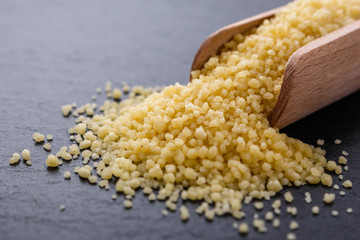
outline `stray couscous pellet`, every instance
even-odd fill
[[[264,220],[260,219],[254,219],[253,221],[253,225],[256,230],[260,233],[265,233],[267,230],[266,225]]]
[[[51,151],[51,144],[49,143],[45,143],[43,146],[44,149],[48,151]]]
[[[272,226],[275,228],[279,228],[280,226],[280,220],[278,218],[274,218],[272,222]]]
[[[263,209],[264,205],[264,203],[260,201],[256,201],[255,203],[254,201],[254,205],[255,209],[259,211]]]
[[[45,136],[42,134],[37,132],[33,134],[33,140],[38,143],[43,142],[45,140]]]
[[[124,200],[124,204],[123,202],[125,208],[132,208],[132,201],[130,200]]]
[[[293,220],[291,220],[289,225],[289,229],[292,230],[297,230],[299,227],[299,225],[297,221]]]
[[[64,174],[64,178],[66,179],[70,179],[71,177],[71,172],[69,171],[65,171]]]
[[[92,184],[96,184],[98,180],[98,177],[94,175],[92,175],[88,177],[88,181]]]
[[[68,104],[63,106],[62,107],[62,112],[65,117],[69,116],[73,108],[72,105]]]
[[[312,198],[310,193],[309,192],[305,192],[305,202],[309,204],[312,202]]]
[[[265,220],[270,221],[272,221],[274,219],[274,215],[273,212],[270,211],[266,213],[265,216]]]
[[[320,208],[317,206],[313,206],[312,208],[312,212],[314,215],[318,215],[320,211]]]
[[[238,229],[239,233],[244,235],[248,233],[249,231],[249,227],[247,223],[245,222],[240,224],[239,223]]]
[[[347,164],[347,160],[344,156],[340,156],[338,162],[340,163],[338,164],[343,164],[343,165]]]
[[[161,212],[163,216],[168,216],[169,214],[169,212],[165,209],[164,208]]]
[[[46,138],[48,141],[52,141],[53,139],[53,135],[49,134],[48,135],[47,133]]]
[[[317,145],[322,146],[324,145],[325,141],[322,139],[318,139],[317,141]]]
[[[334,200],[335,198],[335,194],[333,193],[325,193],[323,197],[323,201],[327,204],[331,204]]]
[[[339,215],[339,211],[335,210],[332,210],[331,212],[332,216],[337,217]]]
[[[22,156],[25,161],[27,161],[31,160],[31,155],[30,150],[26,149],[25,148],[22,152]]]
[[[347,188],[351,188],[353,184],[352,183],[350,180],[345,180],[342,184],[343,187]]]
[[[10,159],[9,158],[9,163],[13,165],[13,164],[17,164],[20,160],[21,159],[21,155],[18,153],[13,153]]]
[[[81,167],[78,172],[79,176],[82,178],[88,179],[90,177],[91,173],[91,169],[90,169],[87,167],[88,165]]]
[[[58,167],[60,163],[60,160],[55,155],[51,154],[49,155],[48,156],[46,160],[46,165],[49,167]]]
[[[292,215],[292,216],[296,216],[297,214],[297,208],[293,206],[292,208],[292,206],[288,206],[286,210],[287,212],[288,213]]]
[[[289,203],[293,202],[294,198],[291,192],[286,192],[284,195],[284,197],[285,201]]]
[[[184,205],[180,207],[180,212],[181,218],[183,221],[187,221],[189,219],[190,215],[189,211]]]
[[[119,89],[115,88],[113,91],[113,98],[117,100],[119,100],[120,99],[122,95],[122,91]]]
[[[293,233],[291,232],[287,234],[286,237],[287,240],[296,240],[296,235]]]

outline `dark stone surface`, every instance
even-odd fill
[[[64,104],[75,102],[81,104],[88,103],[97,86],[103,87],[107,79],[119,86],[123,80],[133,85],[138,84],[150,86],[171,84],[177,82],[186,83],[192,58],[201,42],[206,36],[221,26],[283,4],[286,0],[268,1],[218,1],[214,0],[188,1],[139,1],[57,0],[53,1],[39,0],[26,1],[16,0],[1,0],[0,5],[0,209],[0,239],[222,239],[244,238],[232,229],[233,219],[229,217],[217,218],[211,223],[196,215],[193,211],[197,204],[186,202],[192,216],[188,222],[182,223],[177,213],[163,217],[160,210],[164,208],[163,202],[149,203],[140,192],[135,198],[133,210],[124,210],[121,196],[115,201],[110,199],[115,190],[106,191],[80,180],[74,174],[70,181],[64,180],[63,173],[80,164],[79,160],[64,164],[59,170],[51,171],[47,170],[44,163],[47,153],[32,141],[32,132],[53,133],[53,150],[70,143],[67,139],[67,129],[73,125],[73,119],[62,117],[60,107]],[[339,192],[320,186],[306,186],[291,190],[296,199],[292,205],[298,207],[298,216],[294,218],[301,226],[296,232],[298,239],[358,239],[360,232],[359,218],[360,126],[360,94],[356,93],[283,130],[282,131],[313,145],[319,137],[326,141],[325,147],[329,159],[337,159],[343,149],[349,152],[349,172],[344,172],[345,179],[351,179],[354,183],[353,190],[346,190],[346,196],[342,197],[337,194],[335,203],[330,207],[323,204],[321,200],[324,192]],[[245,239],[285,239],[291,217],[285,211],[286,204],[282,204],[281,229],[274,229],[268,224],[268,233],[261,235],[252,229]],[[24,147],[31,150],[33,166],[29,167],[22,162],[15,166],[9,166],[8,160],[12,153],[21,151]],[[312,192],[313,202],[310,206],[302,200],[306,191]],[[311,216],[311,205],[320,205],[320,216]],[[250,217],[254,212],[252,205],[243,208]],[[331,208],[341,212],[337,218],[331,216]],[[332,144],[336,137],[344,140],[341,145]],[[353,214],[344,213],[347,206],[355,209]],[[66,204],[67,208],[62,213],[59,209],[60,204]],[[265,209],[270,209],[270,203],[266,203]],[[101,104],[103,96],[96,101]],[[265,214],[264,210],[259,213],[261,217]],[[335,176],[335,183],[340,183]]]

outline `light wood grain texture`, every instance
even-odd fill
[[[280,129],[338,100],[347,95],[360,89],[360,20],[313,41],[299,49],[291,56],[286,66],[281,90],[276,104],[269,116],[270,125]],[[261,24],[264,19],[271,18],[281,8],[277,8],[241,21],[231,24],[213,33],[203,42],[194,58],[191,71],[200,69],[210,57],[217,53],[222,45],[228,41],[235,35],[246,31]]]
[[[269,117],[270,124],[275,127],[282,128],[338,100],[347,95],[360,89],[360,20],[353,23],[313,41],[299,49],[291,56],[286,66],[282,86],[278,100],[274,108]]]

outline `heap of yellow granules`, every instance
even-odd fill
[[[103,115],[93,115],[96,105],[90,104],[78,108],[73,115],[86,113],[89,117],[81,116],[77,119],[77,125],[69,130],[71,136],[79,145],[62,148],[55,156],[51,155],[47,160],[54,166],[60,163],[58,156],[68,161],[82,154],[85,166],[76,168],[75,172],[92,183],[98,183],[102,187],[109,187],[108,183],[110,179],[116,178],[116,190],[126,195],[125,207],[131,207],[131,199],[136,189],[140,187],[150,200],[166,200],[166,206],[171,210],[175,210],[178,198],[203,201],[196,212],[205,215],[207,219],[213,219],[215,215],[231,214],[236,218],[241,218],[244,214],[241,210],[243,198],[248,197],[262,199],[269,198],[286,186],[321,183],[327,186],[332,186],[332,177],[324,172],[325,167],[331,171],[341,174],[341,167],[334,162],[327,164],[325,157],[325,151],[314,147],[280,133],[278,129],[270,127],[267,117],[275,104],[278,97],[287,60],[298,49],[311,41],[335,30],[360,18],[360,0],[297,0],[283,8],[274,18],[264,21],[262,25],[243,35],[239,33],[221,49],[220,54],[209,59],[202,70],[192,72],[193,81],[185,86],[176,84],[154,93],[149,89],[135,88],[130,99],[120,102],[106,101],[102,107]],[[70,114],[74,106],[68,105],[63,107],[64,116]],[[184,220],[189,217],[187,208],[181,207],[181,214]],[[114,89],[113,94],[117,100],[123,93],[118,89]],[[110,97],[112,89],[108,83],[106,90]],[[90,159],[95,161],[92,167],[88,164]],[[98,182],[93,167],[101,180]],[[153,189],[158,189],[157,195],[153,194]],[[123,91],[129,91],[127,84]]]
[[[326,165],[325,151],[279,133],[278,129],[270,127],[267,118],[277,99],[281,86],[286,62],[294,51],[311,41],[350,23],[360,17],[360,0],[300,0],[287,5],[273,19],[265,20],[261,26],[253,29],[245,35],[239,34],[224,46],[220,54],[209,59],[202,70],[192,72],[193,81],[185,86],[178,84],[164,88],[161,92],[150,95],[142,102],[130,107],[124,107],[129,101],[119,103],[107,101],[103,107],[104,115],[95,115],[90,118],[80,117],[77,126],[70,131],[75,133],[81,148],[88,148],[85,158],[88,162],[90,156],[101,157],[100,161],[94,164],[97,173],[104,181],[116,177],[116,190],[125,194],[130,200],[139,186],[154,199],[153,189],[159,189],[157,198],[163,200],[167,199],[166,206],[174,211],[179,195],[184,199],[205,201],[198,210],[210,219],[216,214],[221,215],[229,212],[235,217],[242,217],[241,207],[243,198],[249,196],[260,199],[272,196],[286,185],[300,186],[306,183],[316,184],[320,182],[325,185],[332,186],[332,176],[323,172]],[[92,168],[88,166],[79,169],[80,176],[88,178]],[[101,185],[106,186],[107,182],[100,181]]]

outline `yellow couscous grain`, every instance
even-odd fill
[[[21,157],[22,156],[18,153],[13,153],[10,159],[9,158],[9,163],[12,164],[16,164],[20,161]]]
[[[238,229],[239,233],[242,234],[247,234],[249,230],[248,224],[246,222],[244,223],[239,224]]]
[[[43,146],[44,149],[48,151],[51,151],[51,144],[49,143],[45,143]]]
[[[25,161],[31,160],[31,158],[30,151],[28,149],[24,149],[22,152],[22,156]]]
[[[60,162],[60,160],[55,155],[52,154],[48,155],[48,156],[46,160],[46,165],[49,167],[55,167],[59,166]]]
[[[335,194],[333,193],[325,193],[323,199],[324,202],[328,204],[332,203],[333,202],[335,198]]]
[[[347,188],[351,188],[353,184],[352,183],[350,180],[346,180],[342,183],[343,187]]]
[[[45,136],[44,135],[37,132],[33,134],[33,140],[38,143],[41,142],[43,142],[45,140]]]
[[[318,215],[320,210],[321,209],[317,206],[313,206],[312,208],[312,212],[314,215]]]

